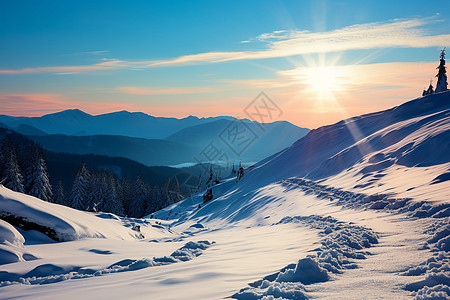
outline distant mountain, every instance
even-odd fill
[[[178,143],[203,148],[207,147],[209,143],[213,142],[216,147],[224,151],[230,159],[256,162],[281,150],[292,145],[293,142],[307,134],[309,129],[298,127],[290,123],[285,121],[262,124],[256,122],[229,120],[222,119],[210,122],[205,125],[198,125],[183,129],[168,137],[167,140]],[[239,147],[239,139],[238,132],[243,132],[242,137],[242,144],[246,138],[253,138],[246,149]],[[236,123],[240,123],[243,122],[244,126],[235,127]]]
[[[0,122],[17,131],[20,124],[31,126],[49,134],[59,134],[83,136],[96,135],[118,135],[151,139],[162,139],[184,128],[196,125],[204,124],[219,119],[235,119],[231,117],[198,118],[191,116],[181,119],[174,118],[156,117],[140,112],[132,112],[122,111],[98,115],[94,116],[77,109],[73,109],[45,115],[41,117],[13,117],[4,115],[0,115]]]
[[[94,116],[80,110],[74,109],[46,115],[39,117],[13,117],[0,115],[0,122],[5,126],[23,134],[27,135],[50,151],[75,154],[94,154],[128,158],[149,166],[169,166],[207,162],[228,161],[248,163],[254,163],[289,146],[295,141],[308,133],[308,129],[298,127],[288,122],[278,122],[263,124],[226,116],[207,118],[199,118],[191,116],[182,119],[154,117],[143,113],[132,113],[123,111]],[[208,146],[212,146],[222,154],[214,157],[203,155]]]
[[[19,124],[19,125],[16,129],[16,131],[24,135],[33,135],[40,136],[47,135],[47,133],[35,127],[29,125],[23,124]]]
[[[248,133],[246,138],[252,138],[245,149],[238,147],[239,137],[229,137],[227,130],[233,129],[236,121],[223,119],[213,121],[205,124],[193,126],[183,129],[166,139],[147,139],[114,135],[73,136],[63,135],[33,135],[29,137],[50,151],[77,154],[94,154],[128,158],[150,166],[170,166],[191,163],[221,161],[254,163],[289,146],[296,140],[304,136],[309,130],[297,127],[287,122],[277,122],[263,125],[247,121],[244,127]],[[216,149],[221,152],[221,156],[204,155],[205,150],[210,151],[206,148],[212,145]]]
[[[16,126],[12,125],[9,126],[1,122],[0,123],[0,128],[5,128],[14,130],[14,131],[24,135],[47,135],[47,133],[37,128],[30,125],[20,123],[15,125]]]
[[[162,166],[175,165],[191,161],[198,151],[196,147],[165,140],[147,139],[122,136],[108,135],[78,136],[59,135],[33,136],[29,137],[39,143],[45,148],[51,151],[76,154],[91,154],[104,155],[114,157],[123,157],[134,160],[149,166]]]

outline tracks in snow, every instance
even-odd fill
[[[368,195],[346,191],[337,188],[321,185],[312,181],[292,178],[280,182],[287,190],[299,189],[306,194],[314,194],[317,198],[329,201],[336,205],[357,210],[377,210],[387,212],[391,214],[401,214],[411,220],[427,219],[429,225],[424,232],[430,238],[419,245],[419,249],[432,252],[432,257],[419,265],[410,267],[403,272],[399,272],[397,276],[417,276],[417,281],[403,286],[415,299],[450,299],[450,204],[437,204],[405,198],[394,198],[388,194]],[[357,267],[355,259],[368,257],[369,252],[362,250],[378,242],[378,237],[371,229],[342,222],[330,217],[308,216],[306,217],[286,217],[280,222],[295,222],[314,228],[319,229],[324,236],[319,247],[315,253],[308,257],[299,260],[297,264],[289,265],[279,271],[252,284],[232,296],[237,299],[260,299],[266,297],[281,297],[287,299],[308,299],[308,284],[330,280],[330,274],[338,274],[348,269]],[[309,273],[314,280],[303,279]],[[292,274],[287,277],[283,274]]]

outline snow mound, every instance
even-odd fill
[[[85,238],[109,238],[127,240],[133,240],[142,238],[142,233],[132,230],[135,220],[108,215],[108,219],[102,214],[94,214],[77,210],[64,206],[47,202],[31,196],[12,191],[0,185],[0,218],[13,225],[24,230],[36,230],[45,234],[56,241],[70,241]],[[156,229],[152,231],[156,233]]]
[[[279,274],[275,281],[278,282],[300,282],[304,284],[309,284],[328,281],[330,278],[326,269],[322,268],[319,264],[319,262],[310,257],[308,257],[299,260],[297,265],[295,269],[289,269]]]
[[[6,222],[0,219],[0,265],[4,264],[36,259],[35,255],[28,253],[26,248],[24,245],[25,239],[13,226]]]
[[[317,248],[315,253],[299,260],[296,264],[291,264],[285,267],[278,272],[267,276],[260,280],[250,284],[250,286],[233,295],[232,298],[239,299],[267,299],[263,297],[271,297],[287,299],[308,299],[307,286],[315,283],[328,281],[332,278],[332,274],[341,274],[346,269],[352,269],[357,267],[353,260],[366,258],[369,253],[363,250],[378,243],[378,236],[371,229],[344,222],[339,221],[329,216],[325,217],[314,215],[308,216],[286,217],[277,224],[293,223],[297,223],[302,226],[306,226],[320,230],[324,237],[321,242],[321,246]]]

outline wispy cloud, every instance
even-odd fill
[[[125,86],[115,88],[120,92],[125,94],[140,95],[168,95],[189,94],[193,94],[206,93],[214,91],[212,88],[200,87],[178,88],[168,88],[164,89],[147,87]]]
[[[284,57],[317,53],[338,52],[350,50],[373,49],[397,47],[414,48],[421,48],[446,45],[450,43],[450,34],[434,35],[428,35],[422,27],[432,22],[436,22],[436,18],[425,18],[423,19],[397,20],[385,23],[369,23],[350,26],[326,32],[294,31],[277,31],[260,35],[256,39],[267,42],[267,49],[256,51],[226,52],[210,52],[183,56],[170,60],[153,63],[152,66],[159,65],[175,65],[204,62],[220,62],[236,60]]]
[[[62,54],[62,56],[70,56],[87,55],[102,55],[109,52],[108,50],[98,50],[96,51],[89,51],[79,52],[67,54]]]
[[[115,69],[126,68],[132,64],[130,62],[114,59],[103,59],[102,62],[95,64],[91,65],[77,66],[56,66],[48,67],[26,68],[14,70],[0,70],[0,74],[21,74],[44,73],[71,74],[90,71],[101,70]]]
[[[58,66],[18,69],[0,70],[0,74],[13,74],[50,73],[68,74],[101,70],[122,69],[139,69],[156,67],[186,65],[242,60],[276,58],[317,53],[340,52],[348,50],[377,49],[397,47],[414,48],[421,48],[446,45],[450,44],[450,34],[431,35],[423,28],[428,24],[440,21],[435,17],[424,18],[406,19],[354,25],[326,32],[313,32],[301,30],[279,31],[261,34],[251,41],[265,42],[265,49],[257,50],[222,52],[207,52],[180,56],[172,59],[155,61],[156,60],[146,60],[134,61],[113,59],[105,60],[93,65],[75,66]],[[253,43],[249,41],[243,41],[250,48]]]

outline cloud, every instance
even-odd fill
[[[207,52],[180,56],[172,59],[155,61],[151,60],[131,61],[112,59],[103,61],[97,64],[80,66],[61,66],[0,70],[0,74],[17,74],[52,73],[67,74],[102,70],[123,69],[140,69],[156,67],[185,65],[222,62],[229,61],[286,57],[298,55],[306,55],[316,53],[339,52],[348,50],[379,49],[396,47],[413,48],[423,48],[437,46],[442,46],[450,44],[450,34],[429,35],[423,27],[430,23],[439,22],[436,17],[424,18],[406,19],[353,25],[325,32],[313,32],[302,30],[280,30],[269,33],[264,33],[254,38],[260,42],[265,43],[266,49],[230,52]],[[248,41],[242,41],[251,48],[252,43]]]
[[[191,94],[206,93],[214,91],[210,88],[197,87],[183,88],[172,88],[162,89],[146,87],[124,86],[122,87],[117,87],[116,90],[120,92],[125,94],[140,95],[168,95]]]
[[[148,66],[179,65],[186,64],[220,62],[237,60],[285,57],[300,55],[306,55],[316,53],[339,52],[350,50],[373,49],[397,47],[414,48],[423,48],[450,44],[450,34],[434,35],[427,35],[422,27],[432,22],[437,22],[436,18],[424,18],[422,19],[399,20],[383,23],[379,22],[354,25],[326,32],[294,31],[278,31],[262,34],[256,38],[267,43],[267,49],[256,51],[224,52],[211,52],[182,56],[174,59],[152,63]]]
[[[9,74],[22,74],[45,73],[70,74],[72,74],[91,71],[102,70],[121,69],[126,68],[130,68],[136,63],[121,60],[113,59],[102,59],[102,62],[95,64],[91,65],[77,66],[56,66],[48,67],[26,68],[14,70],[0,70],[0,74],[8,75]],[[134,68],[139,67],[140,63]]]
[[[98,50],[96,51],[89,51],[79,52],[67,54],[63,54],[62,56],[70,56],[87,55],[100,55],[110,52],[107,50]]]

